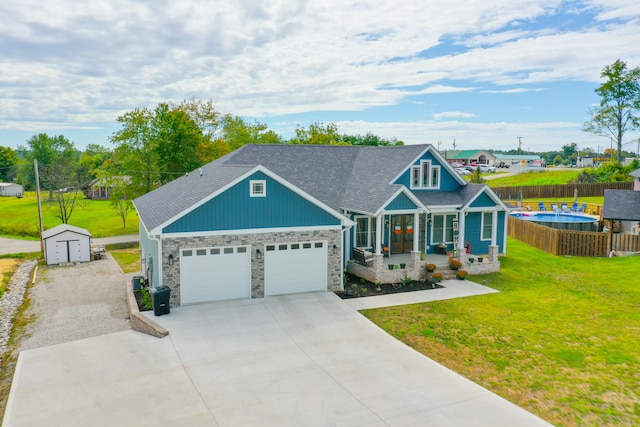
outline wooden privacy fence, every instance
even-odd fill
[[[508,216],[508,235],[529,245],[554,255],[566,255],[588,257],[608,257],[610,252],[609,241],[611,237],[611,251],[631,251],[636,252],[640,251],[640,236],[636,235],[615,233],[611,235],[603,232],[586,232],[570,230],[561,230],[555,229],[528,221]]]
[[[618,182],[616,183],[571,184],[555,185],[527,186],[495,187],[491,189],[503,200],[518,200],[520,197],[529,199],[532,198],[561,198],[574,197],[576,188],[578,191],[578,197],[603,197],[605,189],[628,190],[633,190],[633,182]]]

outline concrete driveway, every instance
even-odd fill
[[[220,302],[173,309],[169,315],[152,318],[170,331],[169,337],[160,339],[129,331],[21,352],[4,422],[8,426],[60,425],[71,426],[155,426],[159,425],[226,426],[544,426],[549,424],[416,352],[385,333],[332,293],[311,293],[261,299]]]

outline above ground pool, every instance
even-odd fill
[[[538,223],[552,228],[561,229],[585,231],[598,231],[598,219],[587,215],[579,214],[544,212],[517,212],[509,214],[513,217]]]

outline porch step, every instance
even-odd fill
[[[438,265],[434,272],[439,272],[443,274],[443,280],[447,280],[456,279],[457,270],[452,269],[449,265],[443,266]]]

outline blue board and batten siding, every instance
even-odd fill
[[[222,193],[164,227],[163,233],[173,233],[230,230],[279,228],[286,227],[341,226],[340,219],[261,172],[258,172],[236,184]],[[265,197],[250,197],[250,183],[253,179],[265,181]]]
[[[403,210],[412,210],[417,208],[416,204],[404,193],[399,193],[385,208],[386,211]]]
[[[471,252],[475,254],[488,254],[491,243],[491,239],[485,240],[481,239],[482,234],[482,218],[483,212],[470,212],[465,219],[465,242],[469,243],[471,247]],[[499,253],[503,253],[505,248],[505,235],[504,230],[505,216],[505,212],[499,211],[497,221],[497,232],[496,243],[499,248]]]
[[[496,206],[496,203],[490,196],[483,192],[483,193],[478,196],[471,204],[470,207],[491,207]]]
[[[411,191],[456,191],[461,185],[452,174],[451,176],[446,168],[429,153],[425,153],[422,157],[415,162],[412,166],[419,166],[423,160],[427,160],[431,161],[432,166],[440,166],[440,183],[439,188],[412,189]],[[408,189],[411,188],[411,168],[408,168],[393,184],[401,184],[407,187]]]

